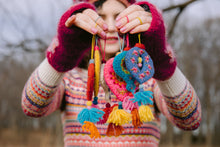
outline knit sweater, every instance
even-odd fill
[[[62,124],[63,126],[64,143],[66,147],[75,146],[92,146],[96,147],[103,146],[127,146],[125,147],[134,146],[155,147],[159,145],[160,137],[160,115],[161,113],[176,126],[184,130],[193,130],[199,127],[201,119],[201,108],[199,100],[192,86],[179,69],[177,68],[172,77],[164,81],[158,81],[152,78],[144,84],[144,89],[152,91],[154,94],[154,101],[155,105],[151,107],[155,119],[151,122],[145,123],[140,127],[136,129],[130,124],[123,125],[124,129],[123,133],[118,137],[110,137],[106,136],[107,124],[100,124],[96,125],[102,137],[94,140],[90,138],[88,132],[82,130],[82,126],[77,120],[77,115],[82,109],[86,107],[87,97],[86,99],[87,75],[87,70],[77,68],[65,73],[60,73],[53,69],[46,58],[37,69],[31,75],[24,88],[22,96],[22,107],[25,114],[32,117],[37,117],[46,116],[57,110],[60,110],[64,103],[65,105],[65,109],[61,111]],[[104,90],[100,86],[98,97],[99,97],[98,104],[101,109],[105,108],[106,103],[104,98],[105,96]],[[111,105],[118,103],[118,99],[111,92]],[[159,111],[155,110],[159,109]]]

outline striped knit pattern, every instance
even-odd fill
[[[32,116],[39,116],[46,115],[54,111],[59,108],[60,102],[63,95],[66,103],[65,111],[62,111],[62,122],[63,126],[64,142],[66,147],[79,146],[92,146],[97,147],[102,146],[121,147],[119,146],[130,147],[128,146],[135,147],[141,146],[148,147],[156,147],[159,145],[160,135],[160,122],[159,115],[155,111],[154,106],[150,106],[155,118],[152,122],[145,123],[140,127],[138,129],[134,129],[131,123],[123,126],[125,130],[119,137],[109,137],[105,136],[108,124],[102,124],[96,125],[102,137],[94,140],[89,137],[89,132],[83,131],[82,126],[77,120],[77,115],[82,109],[86,107],[86,101],[87,103],[86,95],[87,75],[87,71],[75,67],[75,69],[67,73],[64,77],[62,82],[59,87],[50,87],[42,83],[38,76],[37,71],[31,76],[24,89],[23,93],[22,102],[22,106],[26,114]],[[198,122],[196,115],[200,114],[197,106],[199,106],[199,102],[194,96],[195,93],[189,83],[181,94],[175,97],[168,97],[164,98],[161,93],[154,79],[150,79],[145,85],[145,90],[149,90],[155,92],[154,98],[163,100],[157,107],[163,106],[166,111],[164,111],[169,120],[172,120],[175,124],[181,128],[192,128],[191,123]],[[100,86],[98,95],[99,99],[99,106],[101,109],[105,108],[106,103],[104,98],[105,96],[104,90]],[[115,96],[111,92],[111,105],[119,103]],[[185,118],[188,118],[187,123],[181,124]],[[193,108],[188,110],[188,107]],[[178,102],[177,105],[173,103]],[[61,89],[65,89],[65,91]],[[185,102],[184,104],[181,102]]]
[[[35,117],[39,117],[47,115],[58,109],[60,106],[62,96],[61,93],[63,85],[61,85],[60,84],[59,89],[57,87],[53,87],[46,85],[40,80],[37,70],[36,70],[29,79],[25,86],[25,87],[22,94],[22,108],[25,114],[29,116]],[[55,97],[57,98],[52,98]]]
[[[165,95],[165,99],[168,109],[168,110],[173,117],[173,120],[177,126],[185,130],[193,130],[199,126],[200,125],[201,118],[200,102],[192,86],[191,86],[188,81],[187,83],[184,90],[178,95],[174,97],[166,97]],[[196,118],[200,118],[200,119],[194,119]]]
[[[169,97],[165,96],[160,93],[155,93],[158,101],[157,100],[157,104],[164,115],[175,125],[180,128],[184,130],[194,130],[199,127],[201,120],[201,107],[200,102],[196,94],[196,93],[190,83],[187,80],[185,87],[182,92],[178,95],[174,97]],[[155,91],[159,91],[159,87],[157,85],[155,88]]]

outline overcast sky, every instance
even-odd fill
[[[6,2],[5,0],[0,0],[0,26],[2,30],[0,36],[0,44],[6,40],[12,42],[18,42],[25,37],[30,38],[40,37],[44,37],[49,40],[46,41],[50,42],[53,36],[56,32],[57,23],[60,17],[72,3],[72,0],[34,0],[36,1],[30,0],[10,0],[10,2]],[[178,23],[184,23],[188,26],[192,26],[202,22],[210,17],[215,18],[220,18],[220,0],[201,0],[190,5],[182,15]],[[148,0],[160,8],[164,8],[168,6],[172,3],[173,4],[177,4],[182,3],[189,0]],[[0,46],[0,50],[2,49]]]

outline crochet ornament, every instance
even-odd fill
[[[113,70],[112,70],[110,75],[106,74],[106,81],[108,85],[113,91],[113,93],[117,96],[119,100],[123,102],[122,105],[123,106],[125,110],[130,110],[132,115],[132,123],[136,129],[138,127],[144,122],[150,121],[154,118],[149,106],[147,105],[152,105],[153,103],[152,98],[153,100],[152,92],[150,91],[144,91],[143,86],[139,84],[139,90],[138,92],[136,86],[135,82],[136,80],[140,84],[142,84],[148,80],[153,76],[154,72],[153,64],[152,60],[145,50],[144,45],[140,43],[140,33],[139,35],[139,43],[136,44],[134,48],[129,49],[129,45],[128,36],[127,39],[127,47],[123,50],[120,46],[121,53],[118,53],[114,59],[113,60]],[[126,88],[124,84],[123,87],[118,88],[122,88],[122,91],[128,91],[124,94],[118,93],[117,94],[117,90],[119,85],[119,82],[117,82],[117,76],[118,76],[122,79],[123,79],[121,83],[125,82],[126,84]],[[107,66],[105,67],[111,69],[111,65]],[[131,95],[125,95],[129,93],[129,92],[133,94]],[[112,79],[116,80],[112,82],[111,79]],[[117,125],[115,122],[111,122],[116,125]],[[112,60],[108,63],[111,64]]]
[[[131,73],[134,78],[141,84],[147,81],[152,77],[154,73],[153,62],[151,58],[147,52],[146,52],[144,48],[139,48],[142,47],[143,47],[143,45],[138,43],[135,47],[134,47],[128,51],[127,52],[125,58],[125,62],[127,70]]]
[[[106,134],[108,136],[119,136],[124,130],[123,125],[128,124],[132,121],[134,128],[138,128],[145,122],[150,121],[154,118],[150,108],[148,105],[153,105],[153,93],[150,91],[144,91],[143,83],[150,79],[154,73],[153,63],[150,57],[140,42],[140,36],[139,39],[139,43],[132,48],[129,47],[128,34],[127,37],[127,46],[128,47],[124,48],[124,36],[123,39],[123,43],[121,44],[119,40],[120,47],[120,52],[115,57],[110,59],[106,63],[104,59],[105,55],[105,47],[103,53],[102,66],[100,59],[100,51],[97,43],[99,39],[94,35],[92,41],[91,54],[91,58],[89,62],[88,70],[87,93],[87,108],[84,108],[78,115],[77,120],[83,125],[82,130],[90,132],[90,137],[95,139],[101,137],[99,132],[95,125],[96,124],[103,124],[108,123],[108,126]],[[105,92],[106,108],[100,110],[98,106],[98,99],[99,83],[102,87]],[[111,106],[110,103],[110,91],[113,92],[119,101],[118,104]],[[100,68],[104,70],[101,73]],[[94,98],[92,98],[94,93]]]

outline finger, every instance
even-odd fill
[[[90,17],[97,25],[98,26],[104,30],[105,31],[109,30],[108,29],[108,27],[104,20],[93,10],[89,9],[87,9],[83,11],[83,15],[84,14]]]
[[[121,33],[125,33],[129,32],[135,28],[139,26],[145,25],[147,25],[145,24],[150,25],[152,18],[150,17],[139,16],[141,17],[137,17],[127,24],[123,26],[120,30]],[[146,28],[145,32],[147,30]]]
[[[75,15],[71,15],[73,16],[69,17],[65,23],[66,28],[67,27],[71,27],[73,24],[76,18],[76,16]]]
[[[151,24],[142,24],[144,25],[140,25],[134,28],[130,31],[130,34],[141,33],[141,32],[145,32],[149,29],[150,25]]]
[[[84,30],[94,35],[96,35],[96,34],[100,36],[101,38],[105,38],[106,37],[106,33],[104,32],[102,28],[101,28],[97,25],[96,24],[90,17],[81,13],[80,13],[75,16],[77,16],[75,21],[74,22],[74,26],[75,24],[78,28],[79,27]]]
[[[136,11],[122,18],[116,23],[116,27],[119,29],[123,27],[125,25],[131,22],[137,18],[137,17],[142,16],[143,19],[145,19],[144,21],[145,23],[149,22],[150,23],[152,19],[152,17],[151,13],[143,11]]]
[[[144,10],[141,6],[137,5],[132,5],[130,6],[123,11],[117,16],[116,21],[118,21],[122,18],[127,16],[132,13],[136,11],[144,11]]]

